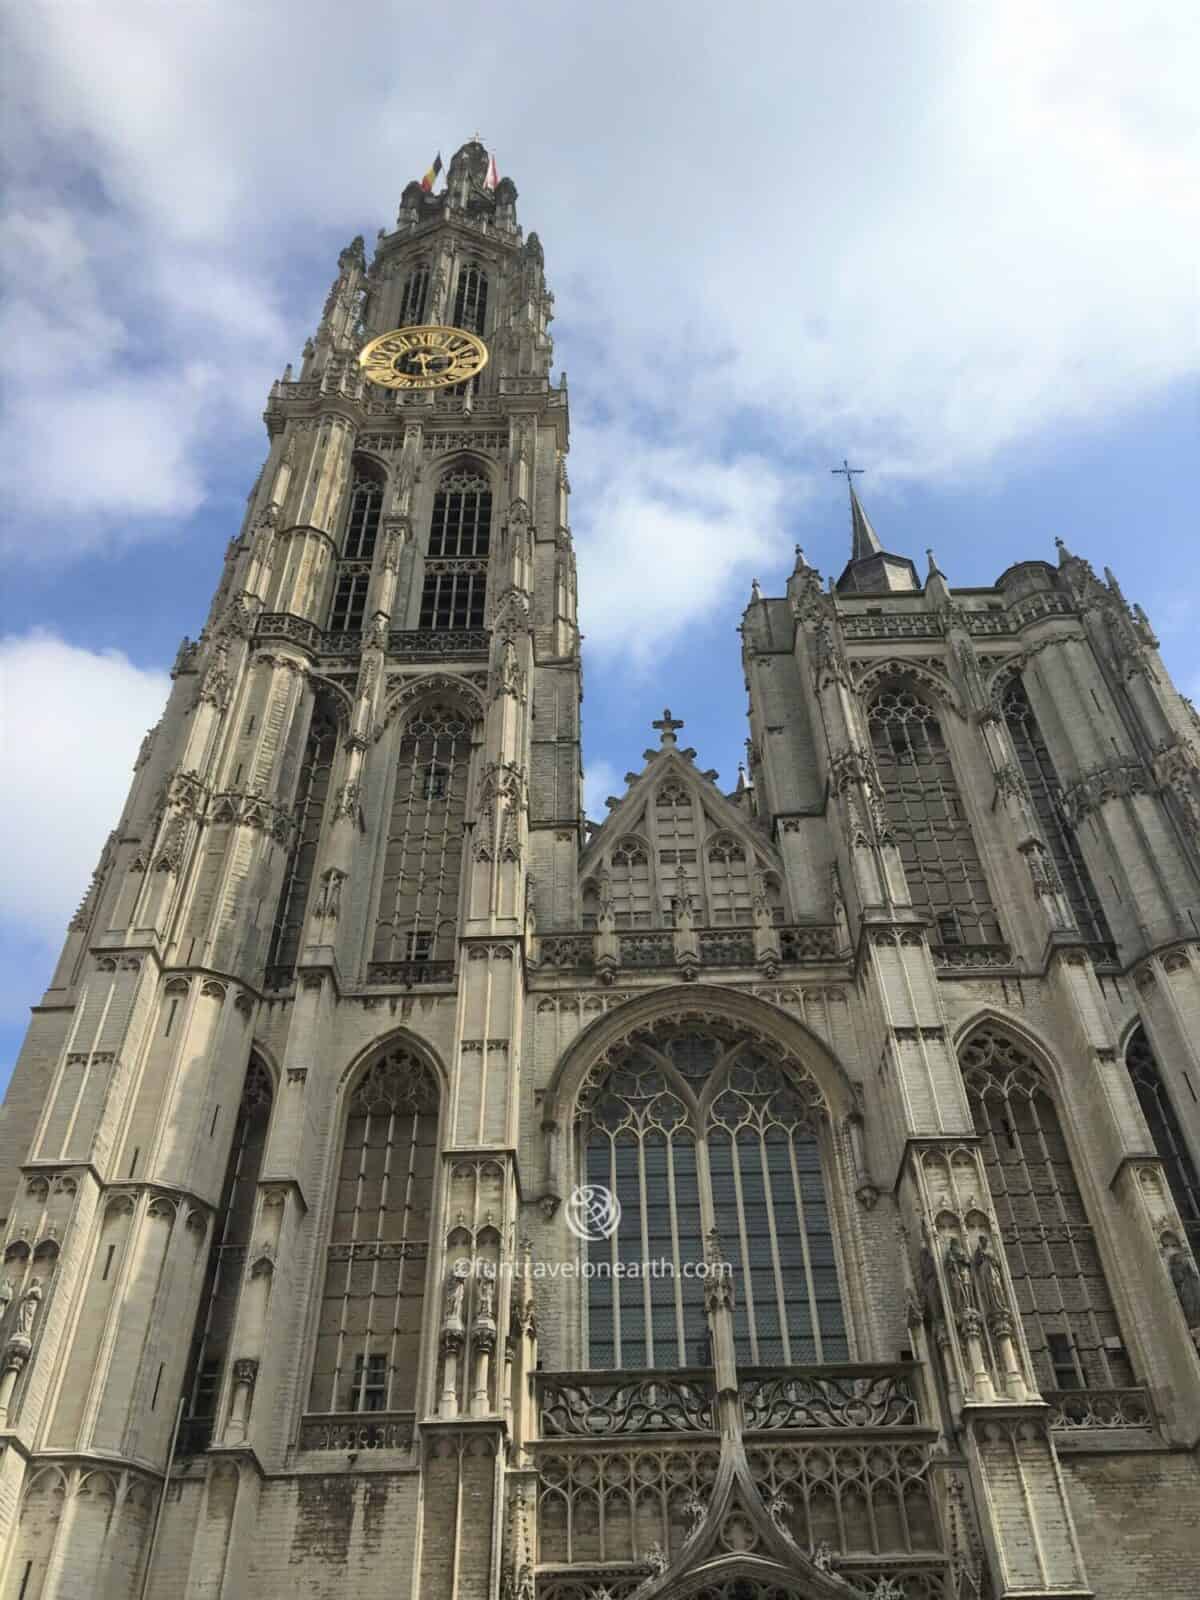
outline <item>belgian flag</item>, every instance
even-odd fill
[[[435,182],[443,167],[442,159],[439,150],[432,164],[422,179],[421,184],[422,189],[427,192],[431,191]]]

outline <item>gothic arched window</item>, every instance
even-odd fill
[[[1093,1228],[1089,1220],[1054,1103],[1032,1058],[1006,1035],[988,1026],[974,1032],[961,1048],[960,1059],[1015,1292],[1039,1386],[1048,1390],[1125,1387],[1133,1381]]]
[[[848,1346],[825,1176],[826,1116],[818,1088],[799,1066],[760,1042],[748,1042],[717,1025],[662,1024],[614,1051],[580,1096],[581,1164],[586,1183],[609,1190],[620,1204],[620,1222],[611,1236],[588,1241],[587,1346],[590,1366],[627,1368],[703,1364],[710,1362],[702,1278],[693,1269],[705,1259],[704,1240],[715,1228],[722,1258],[732,1266],[736,1350],[743,1363],[785,1364],[846,1361]],[[669,1262],[670,1271],[628,1272],[630,1263]]]
[[[213,1239],[184,1386],[185,1411],[180,1449],[186,1454],[204,1450],[211,1442],[224,1367],[246,1265],[246,1252],[251,1240],[259,1175],[262,1165],[273,1100],[271,1077],[258,1059],[252,1055],[244,1083],[214,1229]]]
[[[1126,1063],[1177,1208],[1193,1249],[1200,1252],[1200,1179],[1173,1104],[1162,1078],[1157,1061],[1143,1027],[1139,1025],[1131,1035],[1126,1050]]]
[[[404,284],[399,313],[398,326],[418,325],[424,321],[430,278],[430,271],[428,263],[420,262],[414,264]]]
[[[1109,943],[1111,934],[1074,833],[1066,825],[1057,797],[1060,784],[1021,678],[1014,676],[1006,686],[1002,701],[1002,711],[1047,846],[1054,861],[1079,930],[1088,941]]]
[[[978,851],[955,777],[939,719],[933,709],[908,688],[898,685],[882,689],[869,712],[869,727],[889,820],[906,873],[913,908],[930,917],[933,941],[940,945],[999,943],[1001,932]]]
[[[362,630],[383,498],[383,482],[374,469],[355,462],[355,473],[348,508],[329,621],[330,631],[350,632]]]
[[[382,887],[372,955],[373,962],[449,961],[453,958],[462,864],[470,740],[470,729],[462,710],[446,705],[430,705],[416,712],[403,731],[385,848]]]
[[[748,924],[752,921],[750,873],[745,849],[739,840],[729,835],[716,835],[708,841],[705,852],[706,857],[710,912],[709,919],[714,926]]]
[[[643,841],[633,835],[619,839],[610,856],[610,878],[615,926],[621,929],[650,927],[652,919],[650,875],[647,849]]]
[[[482,268],[474,264],[467,264],[460,269],[458,276],[452,324],[482,338],[485,330],[488,295],[488,279]]]
[[[294,809],[296,826],[279,899],[268,966],[293,968],[298,956],[308,898],[319,849],[324,812],[338,743],[337,723],[328,705],[319,700],[314,707],[300,772]]]
[[[486,478],[475,472],[458,470],[443,477],[435,494],[418,626],[433,629],[482,628],[484,619],[493,496]]]
[[[415,1405],[436,1157],[439,1093],[433,1071],[413,1054],[400,1048],[372,1064],[351,1093],[336,1178],[308,1408],[310,1413],[412,1411]]]

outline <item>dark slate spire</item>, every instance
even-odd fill
[[[864,469],[851,469],[844,460],[842,468],[832,471],[847,478],[850,503],[852,542],[851,557],[836,586],[838,592],[870,594],[890,592],[918,592],[921,586],[912,560],[885,551],[857,494],[852,478]]]

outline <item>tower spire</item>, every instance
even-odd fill
[[[852,543],[850,559],[837,585],[839,592],[911,591],[920,588],[912,561],[886,552],[856,492],[852,477],[862,474],[865,469],[851,468],[844,457],[842,467],[831,469],[832,475],[845,476],[849,492]]]

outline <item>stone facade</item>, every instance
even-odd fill
[[[361,239],[344,251],[317,333],[268,399],[269,452],[200,638],[180,646],[172,691],[34,1019],[0,1120],[5,1256],[0,1293],[0,1594],[15,1600],[455,1597],[459,1600],[744,1600],[1194,1594],[1200,1422],[1200,923],[1200,728],[1164,670],[1146,617],[1065,548],[969,591],[884,550],[852,488],[852,561],[829,587],[800,557],[782,598],[753,597],[742,626],[751,722],[748,771],[728,795],[697,764],[670,712],[602,827],[585,826],[580,807],[580,659],[567,475],[567,393],[549,382],[551,305],[537,235],[521,236],[512,182],[486,187],[486,152],[468,143],[436,198],[411,184],[369,267]],[[465,391],[395,395],[363,384],[356,355],[374,333],[420,321],[459,323],[486,337],[490,365]],[[622,1202],[621,1226],[580,1207],[583,1185]],[[647,1256],[673,1268],[653,1279],[610,1269]]]

